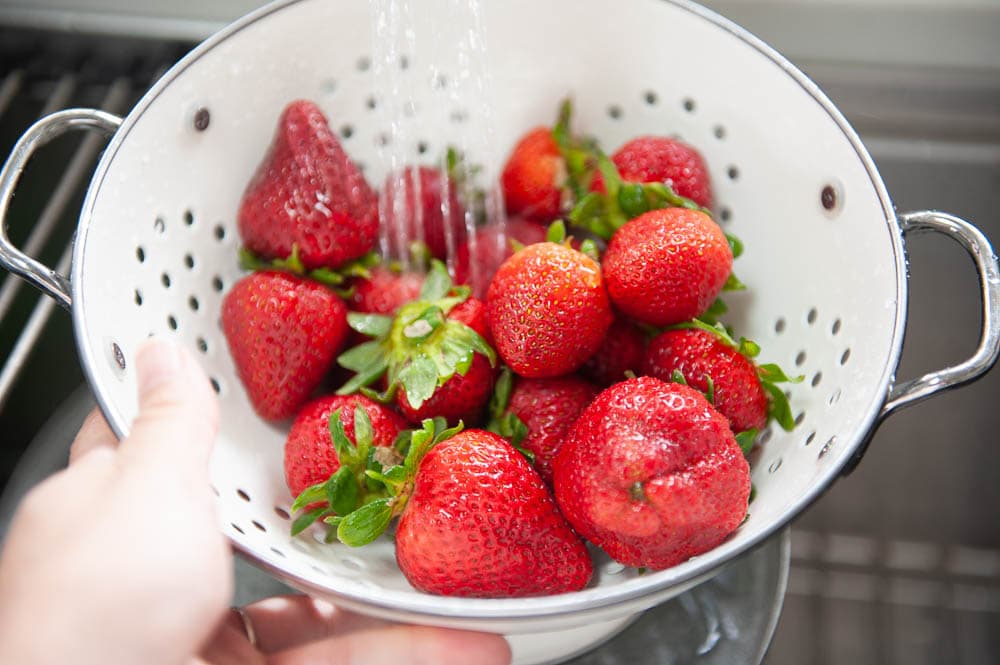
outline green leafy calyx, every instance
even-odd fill
[[[416,410],[435,393],[437,388],[457,374],[464,376],[470,368],[476,353],[484,355],[493,364],[497,363],[495,351],[478,333],[464,323],[447,317],[451,310],[469,298],[468,287],[454,287],[443,263],[435,260],[424,281],[419,299],[401,306],[393,318],[374,315],[349,315],[349,324],[356,330],[374,338],[345,352],[337,359],[340,365],[357,373],[338,390],[338,394],[349,394],[368,387],[385,375],[387,390],[377,397],[389,400],[401,386],[405,390],[407,402]]]

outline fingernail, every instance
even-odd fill
[[[163,339],[151,338],[142,345],[137,355],[137,377],[139,398],[147,395],[157,387],[177,375],[181,367],[181,357],[179,348],[173,343]]]

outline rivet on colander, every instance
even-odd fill
[[[201,107],[196,110],[193,119],[193,123],[195,130],[201,132],[206,130],[209,126],[211,118],[209,110],[205,107]]]
[[[114,360],[119,370],[124,371],[126,368],[126,360],[123,352],[119,345],[115,342],[112,342],[112,352]]]
[[[832,185],[828,184],[822,188],[820,198],[821,204],[825,210],[830,211],[834,210],[837,206],[838,198],[836,189]]]

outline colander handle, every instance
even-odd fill
[[[879,417],[884,418],[899,408],[921,401],[943,390],[957,386],[975,379],[991,368],[1000,353],[1000,270],[998,260],[988,239],[973,225],[952,215],[935,211],[922,211],[902,214],[897,218],[904,235],[923,232],[937,232],[953,238],[967,251],[975,263],[980,283],[982,302],[982,329],[979,344],[973,356],[961,363],[893,386]]]
[[[27,255],[12,244],[7,234],[7,210],[18,181],[29,159],[36,150],[54,138],[76,129],[96,130],[111,135],[123,121],[118,117],[96,109],[68,109],[45,116],[32,125],[16,143],[0,174],[0,266],[24,278],[65,307],[69,307],[71,303],[70,286],[67,278]]]

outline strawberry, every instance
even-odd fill
[[[521,454],[500,436],[483,430],[467,430],[434,446],[421,461],[411,496],[396,531],[396,558],[402,572],[414,587],[426,592],[450,596],[517,597],[561,593],[583,589],[592,575],[592,563],[583,543],[566,524],[542,480]]]
[[[371,270],[368,277],[356,280],[353,284],[353,291],[348,302],[353,311],[378,314],[391,314],[404,304],[417,298],[423,283],[423,275],[415,272],[399,272],[383,267],[377,267]]]
[[[625,379],[628,372],[634,375],[639,374],[646,351],[646,335],[631,321],[619,315],[613,321],[600,347],[583,365],[579,372],[601,387],[606,387]]]
[[[339,396],[333,395],[318,398],[308,403],[301,409],[293,422],[285,443],[284,454],[285,479],[292,496],[297,496],[311,486],[326,482],[341,466],[330,428],[331,414],[339,413],[345,436],[357,446],[358,440],[355,431],[355,409],[361,407],[367,414],[371,429],[371,446],[391,447],[398,435],[407,425],[406,421],[394,411],[362,395]]]
[[[552,462],[566,434],[575,422],[577,417],[599,392],[598,388],[581,377],[571,375],[560,377],[536,379],[520,378],[512,385],[509,370],[498,379],[491,407],[492,417],[488,429],[508,438],[524,452],[528,453],[530,461],[544,481],[551,486],[552,479]]]
[[[261,271],[244,277],[225,295],[222,305],[222,326],[236,369],[253,407],[263,419],[278,420],[293,416],[314,390],[332,365],[347,336],[347,307],[335,293],[320,283],[280,271]]]
[[[612,313],[600,266],[596,261],[585,254],[557,242],[545,242],[529,246],[511,256],[500,266],[489,287],[487,298],[490,328],[499,354],[512,370],[522,376],[540,378],[563,375],[578,369],[600,346],[612,321]]]
[[[397,406],[406,418],[413,423],[420,423],[423,419],[439,416],[452,423],[460,421],[467,423],[477,423],[493,389],[494,369],[487,355],[477,352],[465,374],[458,373],[437,387],[431,396],[418,407],[413,406],[408,398],[405,385],[401,385],[396,395]],[[448,319],[465,325],[479,335],[489,344],[485,305],[477,299],[471,297],[453,308],[448,314]]]
[[[749,466],[726,421],[699,392],[685,385],[665,383],[650,376],[623,381],[603,391],[582,413],[560,448],[554,463],[554,494],[564,515],[578,533],[606,551],[613,559],[630,566],[664,569],[718,546],[745,518],[751,486]]]
[[[398,308],[393,316],[351,313],[348,320],[353,329],[375,339],[348,350],[338,358],[340,365],[357,373],[338,390],[338,394],[349,394],[380,381],[386,390],[380,399],[394,399],[404,414],[416,421],[429,412],[452,421],[476,418],[489,399],[494,375],[495,352],[486,339],[485,309],[480,301],[469,297],[469,287],[453,287],[444,265],[435,259],[423,284],[419,298]]]
[[[562,210],[563,188],[566,182],[567,174],[565,161],[551,129],[547,127],[536,127],[518,141],[504,166],[500,180],[507,212],[512,215],[516,214],[537,222],[546,223],[559,217]]]
[[[644,136],[631,139],[610,157],[625,182],[646,183],[662,183],[672,188],[677,195],[690,199],[704,208],[711,208],[713,201],[712,190],[708,170],[700,153],[692,147],[680,141],[671,138],[658,136]],[[603,178],[597,176],[592,186],[595,191],[605,192]]]
[[[574,591],[586,586],[594,570],[586,547],[562,518],[545,484],[523,456],[501,437],[485,430],[442,429],[442,421],[425,420],[421,429],[412,431],[406,456],[401,464],[371,468],[366,477],[382,482],[389,496],[375,498],[349,514],[324,520],[336,529],[330,534],[351,546],[363,546],[378,537],[396,517],[400,517],[395,536],[397,562],[406,579],[418,590],[439,595],[495,598],[533,596]]]
[[[439,169],[421,166],[407,168],[398,173],[388,175],[384,185],[383,221],[384,231],[391,242],[419,240],[425,243],[432,256],[444,260],[464,243],[467,236],[465,210],[457,195],[457,185]],[[401,256],[408,251],[409,247],[395,247],[395,252]],[[443,195],[447,189],[448,197]]]
[[[769,364],[758,366],[753,359],[759,352],[759,346],[745,339],[736,342],[722,326],[711,327],[698,320],[664,331],[651,341],[642,365],[642,373],[667,381],[683,382],[708,395],[711,402],[729,421],[734,433],[749,432],[751,439],[773,416],[785,430],[791,430],[794,425],[786,395],[775,383],[788,381],[797,382],[801,377],[789,379],[777,365]]]
[[[733,253],[725,234],[711,218],[702,212],[683,208],[662,208],[645,213],[625,224],[614,233],[604,255],[602,264],[609,294],[616,307],[625,314],[650,325],[665,326],[697,317],[708,309],[726,284],[732,269]]]
[[[515,245],[529,245],[544,241],[546,237],[546,228],[542,225],[518,216],[507,219],[505,223],[492,223],[478,228],[470,241],[459,246],[456,253],[455,270],[455,283],[460,284],[471,284],[474,280],[483,285],[482,293],[484,293],[496,270],[503,261],[513,254]]]
[[[289,257],[295,247],[306,270],[333,268],[363,256],[373,248],[378,232],[378,200],[362,174],[341,147],[319,108],[312,102],[301,100],[289,104],[281,116],[272,144],[244,192],[238,215],[238,227],[244,243],[250,251],[264,259]]]

